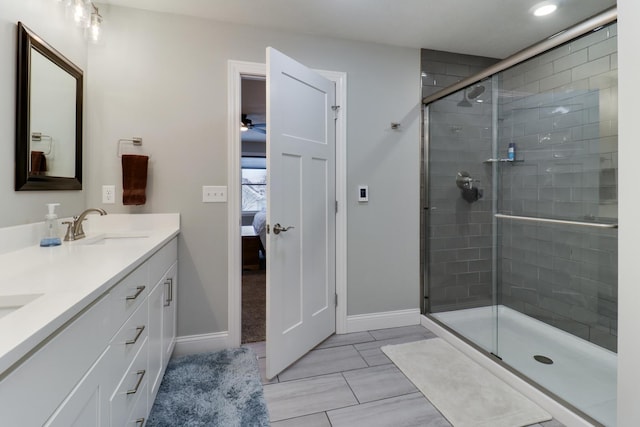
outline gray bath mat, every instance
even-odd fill
[[[552,419],[548,413],[445,341],[439,337],[426,340],[397,345],[383,346],[382,350],[449,421],[454,427],[511,427],[524,426]]]

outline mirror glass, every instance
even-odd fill
[[[16,146],[16,190],[68,190],[81,189],[82,143],[82,71],[76,66],[19,22],[18,27],[18,80]]]

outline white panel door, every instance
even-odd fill
[[[332,107],[335,103],[335,87],[334,83],[274,49],[267,47],[267,182],[268,186],[267,195],[267,313],[266,372],[271,379],[335,331],[335,122]]]

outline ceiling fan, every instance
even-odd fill
[[[266,123],[255,123],[250,119],[248,118],[248,114],[241,114],[241,131],[246,132],[244,131],[252,130],[266,135]]]

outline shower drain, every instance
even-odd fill
[[[544,364],[548,364],[549,365],[554,363],[552,359],[548,357],[541,355],[534,355],[533,358],[537,361]]]

